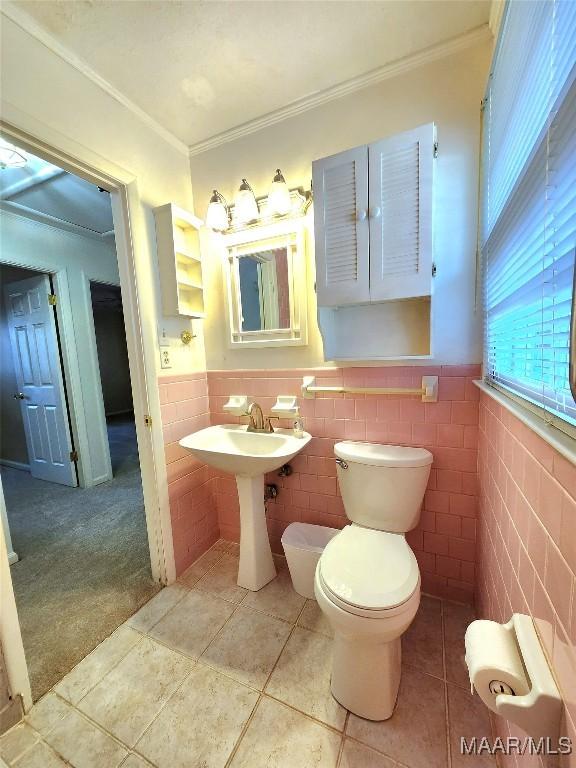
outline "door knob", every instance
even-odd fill
[[[13,395],[14,399],[20,400],[24,400],[25,399],[25,395],[22,393],[17,393]]]

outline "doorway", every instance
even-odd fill
[[[129,371],[122,300],[119,286],[90,281],[91,301],[101,383],[112,471],[114,477],[121,475],[134,477],[140,473],[131,386]]]
[[[9,180],[16,189],[30,193],[19,196],[12,210],[4,195],[10,221],[0,263],[2,375],[0,469],[13,548],[19,559],[10,568],[34,701],[161,588],[158,579],[153,580],[137,440],[122,302],[120,288],[89,279],[98,275],[94,248],[119,280],[109,196],[87,182],[60,169],[60,173],[44,174],[41,190]],[[109,208],[108,229],[99,233],[88,226],[91,207],[81,205],[81,200],[97,200],[102,213],[104,199]],[[38,337],[37,316],[28,318],[28,326],[11,311],[23,295],[22,304],[42,312],[45,325],[42,338]],[[35,263],[34,236],[40,221],[42,228],[41,264]],[[50,381],[60,394],[41,403]],[[21,350],[27,349],[37,369],[29,368]],[[72,383],[74,367],[81,372]]]

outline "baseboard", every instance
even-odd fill
[[[8,562],[10,566],[14,564],[19,561],[19,557],[17,553],[13,551],[12,551],[8,553]]]
[[[26,463],[14,461],[12,460],[0,458],[0,465],[3,465],[12,468],[24,471],[30,471],[30,465]]]

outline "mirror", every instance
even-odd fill
[[[288,249],[285,247],[241,256],[238,260],[239,286],[240,291],[241,331],[254,331],[290,328],[289,286],[288,279]]]
[[[230,343],[233,347],[238,344],[256,346],[280,346],[306,343],[304,228],[301,220],[285,222],[225,236],[228,252],[225,271],[230,325]]]

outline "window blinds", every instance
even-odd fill
[[[571,0],[539,0],[530,3],[508,0],[487,92],[483,118],[482,254],[485,316],[485,373],[487,380],[501,386],[544,408],[551,418],[576,425],[576,407],[568,383],[570,317],[574,263],[576,252],[576,3]]]

